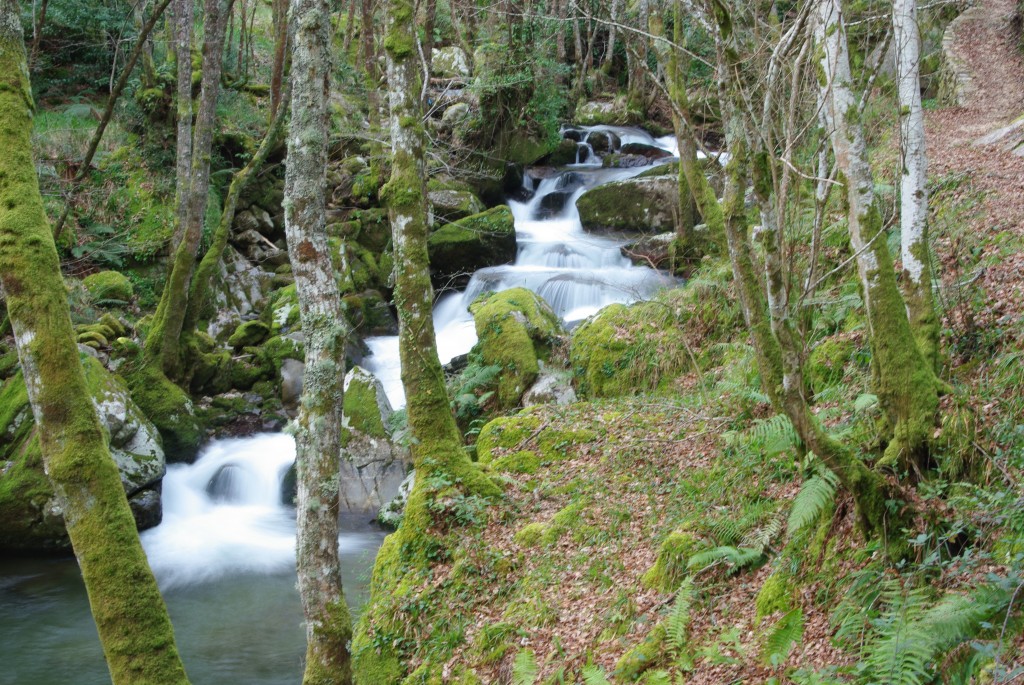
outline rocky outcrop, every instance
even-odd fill
[[[637,178],[606,184],[585,192],[577,201],[581,223],[586,231],[600,233],[623,234],[656,234],[672,231],[675,227],[675,215],[679,194],[678,184],[675,179],[667,177]]]
[[[42,457],[34,420],[23,378],[19,371],[0,388],[0,547],[25,551],[49,551],[69,548],[61,511],[42,467]],[[165,472],[164,454],[157,430],[132,400],[124,381],[106,370],[96,359],[85,357],[82,361],[89,391],[101,422],[108,434],[111,456],[118,467],[123,485],[140,530],[155,525],[160,521],[159,484]]]
[[[474,271],[481,268],[508,263],[514,260],[516,253],[514,219],[508,207],[503,204],[494,208],[442,226],[432,233],[428,240],[428,249],[434,285],[437,290],[464,286]]]
[[[396,497],[410,467],[408,451],[393,442],[388,427],[392,409],[380,381],[362,367],[355,366],[349,371],[345,379],[344,414],[346,418],[346,434],[344,442],[344,457],[341,461],[341,503],[348,511],[374,514]]]
[[[471,192],[447,189],[431,190],[428,194],[428,199],[432,209],[434,222],[440,225],[460,220],[485,211],[486,209],[482,202]]]
[[[540,362],[548,358],[552,347],[565,332],[558,317],[546,302],[533,292],[522,288],[515,288],[497,293],[484,294],[469,306],[473,315],[483,363],[500,367],[496,397],[499,409],[508,409],[518,406],[524,394],[536,381],[540,372]]]

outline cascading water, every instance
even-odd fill
[[[606,169],[588,141],[594,133],[600,132],[624,145],[635,143],[678,154],[678,147],[673,136],[655,139],[642,129],[629,127],[593,126],[570,130],[579,138],[577,158],[585,161],[541,178],[525,175],[524,186],[533,196],[526,202],[508,202],[515,220],[518,250],[514,264],[479,269],[472,277],[464,293],[447,293],[438,300],[434,309],[434,321],[439,355],[443,363],[468,352],[477,341],[473,320],[468,311],[469,304],[483,292],[525,287],[542,296],[567,323],[578,321],[613,303],[627,303],[650,297],[659,289],[671,283],[672,279],[650,268],[634,265],[620,253],[621,241],[584,232],[575,202],[585,191],[603,184],[636,176],[650,167]],[[406,404],[401,383],[397,336],[384,336],[366,339],[372,354],[363,360],[363,365],[380,379],[393,406],[397,408]]]
[[[285,478],[295,457],[294,439],[279,433],[212,442],[193,465],[170,465],[163,484],[164,521],[157,527],[142,534],[143,545],[162,590],[190,680],[197,685],[242,682],[252,685],[296,685],[301,682],[305,638],[300,601],[295,586],[295,522]],[[0,561],[0,665],[0,684],[53,685],[110,682],[76,563],[73,559],[4,559]],[[368,574],[385,533],[360,521],[344,520],[340,543],[343,581],[349,603],[357,607],[366,599]]]

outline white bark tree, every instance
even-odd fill
[[[901,185],[901,255],[903,267],[903,287],[911,323],[922,354],[934,366],[938,358],[939,326],[933,300],[927,217],[928,209],[927,182],[927,159],[923,112],[920,89],[920,66],[921,42],[918,24],[916,0],[895,0],[893,6],[893,19],[900,118],[902,164]]]
[[[297,554],[298,584],[306,621],[307,648],[303,685],[349,684],[351,680],[349,645],[352,632],[351,621],[342,586],[338,550],[339,481],[345,348],[349,331],[334,273],[326,235],[326,171],[329,129],[330,15],[327,0],[291,0],[289,25],[293,27],[291,117],[288,132],[284,206],[287,244],[297,290],[305,348],[302,398],[295,433],[297,453]]]

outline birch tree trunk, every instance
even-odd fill
[[[0,290],[6,303],[39,435],[44,467],[61,506],[114,684],[186,684],[187,678],[176,648],[172,626],[141,545],[117,468],[109,453],[105,436],[87,390],[74,336],[57,254],[40,196],[32,154],[31,136],[33,104],[18,4],[13,0],[0,0],[0,149],[5,150],[0,159]]]
[[[230,5],[227,0],[206,0],[201,93],[199,109],[195,123],[191,153],[190,184],[186,196],[184,231],[176,249],[169,277],[161,298],[144,348],[147,364],[158,363],[165,376],[173,380],[179,378],[181,365],[180,352],[180,337],[188,304],[189,286],[195,266],[207,206],[210,174],[210,159],[222,69],[223,45]]]
[[[341,448],[343,381],[345,374],[345,347],[349,331],[334,273],[326,235],[326,169],[329,130],[330,16],[327,0],[291,0],[290,22],[293,27],[291,117],[289,128],[284,206],[287,244],[299,300],[301,324],[305,340],[305,363],[302,398],[295,430],[298,495],[296,504],[298,584],[306,621],[307,650],[303,685],[349,684],[352,678],[348,644],[352,634],[351,620],[342,587],[338,554],[339,472]]]
[[[906,300],[911,325],[922,354],[933,369],[937,365],[940,332],[932,292],[927,223],[928,201],[926,185],[927,175],[927,161],[923,111],[920,92],[920,59],[921,43],[918,25],[916,0],[895,0],[893,6],[893,18],[901,131],[901,151],[903,161],[901,179],[901,254],[903,266],[903,290]]]
[[[854,96],[845,29],[838,0],[818,0],[818,37],[821,57],[819,73],[834,155],[845,189],[848,208],[848,228],[857,263],[871,344],[875,391],[890,424],[892,435],[883,459],[886,464],[900,463],[906,468],[914,468],[926,457],[938,407],[939,384],[932,367],[921,352],[911,329],[906,306],[896,281],[893,262],[886,243],[881,214],[875,199],[863,128]]]

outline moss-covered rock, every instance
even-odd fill
[[[343,409],[348,428],[376,438],[385,438],[390,437],[386,428],[392,410],[380,382],[369,372],[358,366],[352,368],[346,376]]]
[[[436,287],[449,287],[453,284],[465,284],[473,272],[480,268],[508,263],[515,259],[516,247],[514,219],[508,207],[503,204],[491,209],[442,226],[430,235],[428,242],[428,250],[433,280]]]
[[[654,234],[674,231],[675,219],[679,198],[678,182],[674,179],[665,177],[654,177],[613,182],[589,190],[579,197],[577,204],[581,222],[586,231],[599,233]]]
[[[691,533],[687,531],[673,531],[661,544],[655,564],[642,576],[641,581],[645,587],[656,589],[662,592],[670,593],[675,591],[687,574],[687,565],[689,558],[700,546],[700,541]]]
[[[434,219],[437,224],[444,224],[463,219],[486,211],[485,205],[471,192],[462,190],[440,189],[429,191],[428,198],[433,210]]]
[[[243,322],[235,330],[228,340],[228,344],[236,349],[240,349],[246,347],[256,346],[265,340],[270,334],[270,327],[261,321],[257,320]]]
[[[497,293],[485,293],[469,306],[473,314],[482,357],[485,364],[499,366],[502,370],[498,380],[497,399],[499,407],[507,409],[517,406],[523,394],[537,378],[540,368],[539,361],[548,358],[552,347],[565,332],[559,319],[547,303],[536,294],[524,288],[515,288]]]
[[[664,625],[660,624],[653,628],[642,641],[627,651],[618,661],[612,674],[614,681],[621,683],[634,683],[641,674],[658,664],[663,654],[663,647],[666,637],[666,631]]]
[[[0,548],[36,551],[67,549],[69,545],[61,512],[43,468],[39,441],[23,377],[19,372],[0,387]],[[158,494],[152,489],[163,477],[165,470],[164,456],[156,429],[133,402],[123,381],[109,372],[95,358],[84,356],[82,361],[87,387],[107,436],[111,455],[119,470],[123,487],[130,500],[138,499],[133,508],[140,529],[154,525],[160,521],[160,503]]]
[[[535,452],[526,450],[522,450],[499,458],[492,462],[492,467],[495,471],[520,474],[532,474],[536,472],[540,466],[540,459]]]
[[[85,277],[82,283],[92,298],[94,302],[101,303],[108,301],[129,302],[134,293],[131,281],[124,275],[116,271],[102,271]]]
[[[755,599],[756,617],[759,620],[778,612],[783,613],[787,612],[792,608],[793,588],[789,578],[781,572],[777,571],[767,577]]]
[[[610,101],[597,101],[581,102],[576,109],[574,119],[576,123],[586,126],[597,125],[621,125],[632,123],[630,115],[627,110],[625,97],[620,97]]]
[[[204,434],[196,417],[192,401],[183,390],[164,376],[159,370],[144,366],[128,371],[126,376],[132,399],[157,428],[161,437],[168,462],[192,461],[195,457]]]

